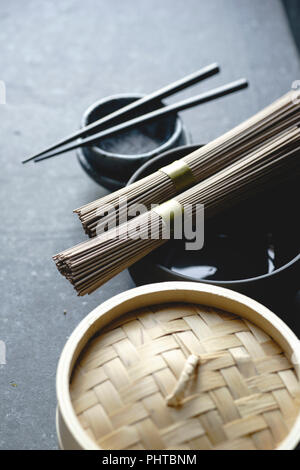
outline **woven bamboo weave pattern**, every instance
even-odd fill
[[[286,437],[300,411],[300,386],[292,365],[279,346],[263,331],[248,321],[227,312],[199,305],[173,303],[154,306],[133,311],[123,316],[88,342],[77,362],[71,378],[70,391],[74,409],[82,426],[94,441],[104,449],[273,449]],[[173,391],[187,359],[191,353],[202,356],[219,352],[219,356],[199,365],[186,388],[181,406],[176,407],[167,406],[166,397]]]

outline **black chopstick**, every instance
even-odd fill
[[[174,114],[178,112],[196,105],[204,103],[245,88],[249,85],[246,79],[240,79],[209,91],[181,101],[158,109],[146,114],[122,123],[116,126],[112,127],[85,139],[79,141],[75,144],[65,147],[62,149],[44,156],[40,156],[34,159],[35,162],[50,158],[57,155],[76,149],[80,147],[89,146],[97,142],[101,139],[129,129],[165,116],[170,114]]]
[[[139,108],[154,101],[163,99],[189,87],[219,72],[220,69],[218,63],[213,63],[183,78],[149,94],[101,118],[82,128],[55,144],[23,161],[25,163],[53,150],[69,143],[78,138],[87,136],[96,132],[99,132],[110,125],[120,117],[126,118],[126,115]]]

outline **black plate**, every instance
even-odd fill
[[[167,243],[131,267],[129,271],[137,285],[153,282],[175,280],[204,282],[229,288],[249,295],[261,301],[276,302],[297,291],[299,287],[300,262],[299,247],[299,229],[297,221],[299,190],[296,184],[283,186],[280,191],[263,193],[242,204],[238,205],[212,220],[205,222],[204,247],[198,251],[185,251],[184,240],[173,240]],[[186,155],[197,149],[199,145],[181,147],[167,152],[153,159],[137,170],[128,183],[129,184]]]

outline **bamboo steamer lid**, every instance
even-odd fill
[[[140,287],[119,295],[101,305],[82,321],[66,344],[59,363],[57,374],[58,413],[57,420],[58,435],[61,449],[185,449],[233,449],[237,450],[260,449],[292,449],[300,439],[300,388],[299,379],[300,349],[299,340],[280,319],[260,304],[242,295],[219,287],[187,282],[170,282]]]

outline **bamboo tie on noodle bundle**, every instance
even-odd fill
[[[280,182],[286,177],[291,174],[299,173],[298,159],[300,147],[300,129],[294,125],[288,129],[280,132],[272,130],[268,139],[264,133],[263,143],[230,165],[159,206],[109,231],[58,254],[54,258],[58,269],[74,286],[79,295],[84,295],[92,292],[111,278],[161,245],[166,242],[163,232],[172,215],[174,219],[181,218],[186,206],[191,207],[191,214],[195,215],[199,202],[205,207],[205,216],[210,216],[237,202],[246,198],[251,194],[269,185],[276,185],[280,189]],[[197,166],[192,167],[192,153],[188,161],[195,175],[199,176],[201,172]],[[139,236],[133,238],[132,234],[138,225],[139,231]],[[162,177],[168,183],[168,177],[161,172]],[[289,96],[290,108],[294,107]],[[159,187],[163,188],[165,183],[161,183]],[[170,187],[173,183],[169,179]]]

